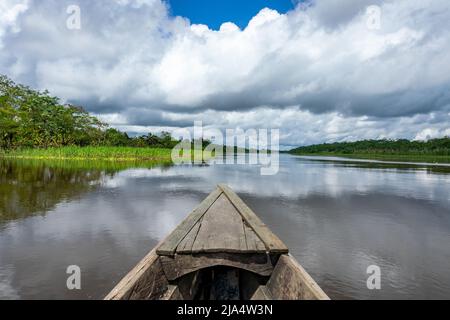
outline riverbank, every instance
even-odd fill
[[[339,157],[359,159],[372,160],[396,161],[409,162],[414,162],[437,163],[450,163],[450,156],[435,155],[413,154],[369,154],[359,153],[355,154],[335,153],[330,152],[312,153],[297,153],[289,152],[289,154],[301,156],[317,156],[324,157],[322,156],[333,157]]]
[[[385,139],[379,140],[364,140],[352,142],[345,142],[327,143],[300,147],[290,150],[289,153],[294,155],[309,156],[316,156],[339,157],[372,160],[435,163],[450,163],[450,137],[445,137],[423,141],[402,139],[396,140],[389,140]]]
[[[148,160],[171,160],[171,149],[159,148],[145,148],[123,147],[61,147],[59,148],[33,149],[21,149],[6,151],[7,150],[0,151],[0,156],[5,158],[28,159],[70,160],[108,160],[125,161]]]
[[[189,154],[184,155],[180,153],[179,158],[173,159],[172,154],[173,149],[167,148],[145,147],[108,147],[96,146],[78,147],[71,146],[67,147],[43,148],[18,149],[10,150],[0,149],[0,159],[9,160],[41,160],[52,161],[56,163],[68,162],[73,163],[82,163],[86,165],[98,167],[100,165],[104,167],[106,164],[115,166],[119,165],[129,167],[135,165],[141,167],[145,167],[164,164],[165,165],[188,163],[192,161],[201,161],[206,162],[214,158],[214,152],[198,150],[191,150]]]

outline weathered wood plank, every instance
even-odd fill
[[[272,253],[288,253],[288,249],[286,245],[274,234],[270,230],[242,200],[229,187],[225,185],[220,185],[219,187],[234,205],[245,221],[255,232],[258,236],[264,243],[267,250]]]
[[[242,248],[242,251],[248,252],[247,241],[245,231],[245,223],[240,215],[239,214],[240,218],[241,231],[239,234],[239,247]]]
[[[250,227],[245,223],[244,224],[244,229],[246,240],[247,247],[247,251],[250,252],[261,253],[266,252],[266,249],[264,244],[262,241]]]
[[[129,272],[107,296],[104,300],[125,300],[160,299],[167,290],[169,284],[166,278],[159,260],[159,257],[156,253],[156,249],[154,249]]]
[[[261,300],[259,301],[266,300],[273,300],[272,294],[266,286],[261,285],[258,288],[250,299],[251,300]]]
[[[217,199],[222,193],[222,190],[219,188],[213,192],[195,209],[190,213],[187,217],[169,236],[157,250],[157,255],[173,255],[177,247],[184,238],[207,211],[214,203]]]
[[[213,254],[209,253],[209,254],[177,255],[173,256],[161,256],[160,261],[166,277],[170,281],[178,279],[190,273],[206,268],[218,266],[227,266],[246,270],[262,276],[270,276],[273,270],[273,266],[268,255],[264,254],[245,254],[217,253]]]
[[[195,225],[191,230],[181,242],[176,249],[177,254],[188,254],[192,252],[192,248],[195,240],[197,236],[203,217],[195,224]]]
[[[302,267],[291,255],[282,255],[279,260],[267,284],[267,287],[270,291],[274,299],[281,300],[329,300],[328,297],[306,271]]]
[[[219,197],[203,216],[198,233],[192,248],[192,253],[206,253],[229,252],[236,252],[234,253],[245,252],[247,249],[245,239],[242,217],[224,194],[221,194]]]
[[[161,298],[160,300],[164,300],[168,301],[173,300],[177,301],[178,300],[183,300],[183,297],[182,297],[178,286],[176,285],[169,285],[166,292],[164,294]]]

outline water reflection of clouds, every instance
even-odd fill
[[[12,284],[12,283],[14,276],[14,269],[12,265],[0,265],[0,300],[10,299],[11,300],[16,299],[16,300],[20,298],[20,297],[17,291]]]
[[[100,188],[71,201],[58,204],[55,208],[44,217],[33,217],[10,223],[0,234],[0,261],[14,263],[15,274],[4,273],[0,279],[0,297],[16,298],[16,290],[25,298],[48,297],[46,298],[88,298],[93,292],[97,292],[96,298],[101,298],[98,292],[106,293],[116,281],[164,237],[177,226],[190,210],[196,206],[205,195],[183,196],[175,194],[164,194],[158,190],[158,186],[147,183],[137,186],[136,181],[124,180],[128,182],[118,189]],[[65,276],[65,267],[71,264],[76,264],[82,267],[86,288],[80,295],[64,290]],[[110,279],[111,283],[101,282],[101,279]]]
[[[274,176],[260,176],[258,166],[224,165],[191,167],[187,166],[146,169],[130,169],[98,177],[97,187],[58,204],[44,217],[37,216],[8,223],[0,233],[0,261],[14,264],[14,273],[0,269],[0,295],[33,297],[33,292],[26,289],[33,286],[46,293],[46,297],[71,295],[55,285],[52,279],[57,271],[66,276],[61,266],[76,262],[88,269],[89,287],[85,291],[99,298],[147,252],[162,239],[219,183],[227,183],[250,204],[261,217],[288,245],[316,280],[337,296],[366,297],[364,277],[366,264],[381,264],[391,286],[409,286],[410,277],[422,277],[421,288],[431,288],[429,281],[435,279],[448,279],[448,274],[444,267],[448,254],[448,248],[440,245],[449,241],[448,214],[450,187],[447,175],[434,174],[421,169],[401,170],[390,169],[382,170],[304,160],[282,155],[280,173]],[[385,297],[396,293],[383,291],[380,295]],[[110,284],[101,279],[113,279]]]
[[[45,217],[38,217],[30,218],[30,228],[22,229],[23,232],[6,232],[1,236],[8,236],[8,246],[14,246],[15,242],[19,242],[26,237],[30,242],[34,239],[45,239],[52,242],[64,241],[70,238],[75,239],[90,238],[94,240],[98,237],[102,237],[106,235],[121,238],[120,245],[125,249],[131,247],[135,241],[144,236],[148,240],[158,241],[174,228],[183,218],[189,209],[188,203],[191,202],[192,207],[196,205],[196,200],[180,199],[149,196],[144,199],[138,200],[131,188],[130,192],[121,192],[120,197],[118,194],[98,193],[93,197],[89,197],[66,204],[59,204],[53,212]]]
[[[281,162],[281,168],[279,174],[274,176],[262,176],[258,174],[258,166],[232,165],[223,165],[196,167],[181,167],[145,169],[133,169],[122,171],[111,177],[105,177],[102,186],[109,188],[119,188],[126,185],[128,179],[147,179],[149,183],[156,180],[162,190],[171,191],[185,191],[194,190],[204,192],[210,192],[216,184],[227,183],[239,193],[258,195],[262,197],[282,197],[290,199],[305,198],[314,194],[321,194],[333,197],[337,197],[349,193],[367,194],[375,192],[391,193],[406,197],[417,197],[421,199],[449,201],[450,187],[448,176],[430,173],[419,168],[415,170],[401,171],[390,169],[381,171],[352,166],[335,165],[331,162],[303,161],[297,161],[294,157]]]

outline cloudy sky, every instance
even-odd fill
[[[221,128],[280,128],[283,147],[325,142],[374,138],[399,138],[422,139],[450,135],[450,7],[447,0],[316,0],[296,1],[288,0],[247,2],[231,0],[95,0],[0,0],[0,72],[17,81],[39,89],[45,89],[69,102],[78,104],[122,130],[139,133],[192,126],[194,120],[202,120],[205,126]],[[81,29],[73,28],[73,15],[66,10],[72,5],[80,7]]]

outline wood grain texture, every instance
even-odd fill
[[[323,291],[311,277],[291,255],[282,255],[279,260],[267,284],[267,287],[270,291],[274,299],[279,300],[329,300],[328,296]]]
[[[228,186],[224,185],[220,185],[219,187],[224,193],[232,203],[241,215],[247,224],[247,225],[251,227],[257,235],[263,242],[265,244],[266,250],[272,253],[278,253],[283,254],[289,251],[286,245],[274,234],[270,230],[256,215]]]
[[[266,249],[264,244],[262,241],[256,234],[247,224],[248,223],[244,223],[244,231],[246,240],[247,250],[250,253],[261,253],[266,252]]]
[[[247,248],[246,244],[242,217],[224,194],[221,194],[214,203],[203,216],[197,236],[192,247],[192,253],[208,253],[229,252],[236,253],[245,252]]]
[[[167,301],[171,300],[175,300],[175,301],[179,300],[183,300],[183,297],[182,297],[178,286],[176,285],[169,285],[166,291],[160,300],[167,300]]]
[[[168,256],[164,256],[160,257],[161,264],[165,274],[165,276],[169,281],[173,281],[193,272],[210,267],[221,266],[227,266],[246,270],[262,276],[270,276],[273,271],[273,265],[272,265],[269,257],[265,254],[242,254],[220,253],[212,254],[207,254],[181,255],[176,255],[172,257]]]
[[[175,254],[176,249],[180,243],[203,216],[210,207],[217,199],[222,193],[221,189],[219,188],[214,191],[195,209],[190,213],[187,217],[169,236],[162,244],[157,250],[157,255],[171,255]]]
[[[271,293],[267,287],[260,285],[253,295],[250,300],[261,300],[259,301],[268,300],[274,300]]]
[[[195,240],[196,240],[203,218],[203,216],[195,225],[182,241],[180,243],[176,249],[176,253],[181,254],[188,254],[192,253],[192,248]]]

